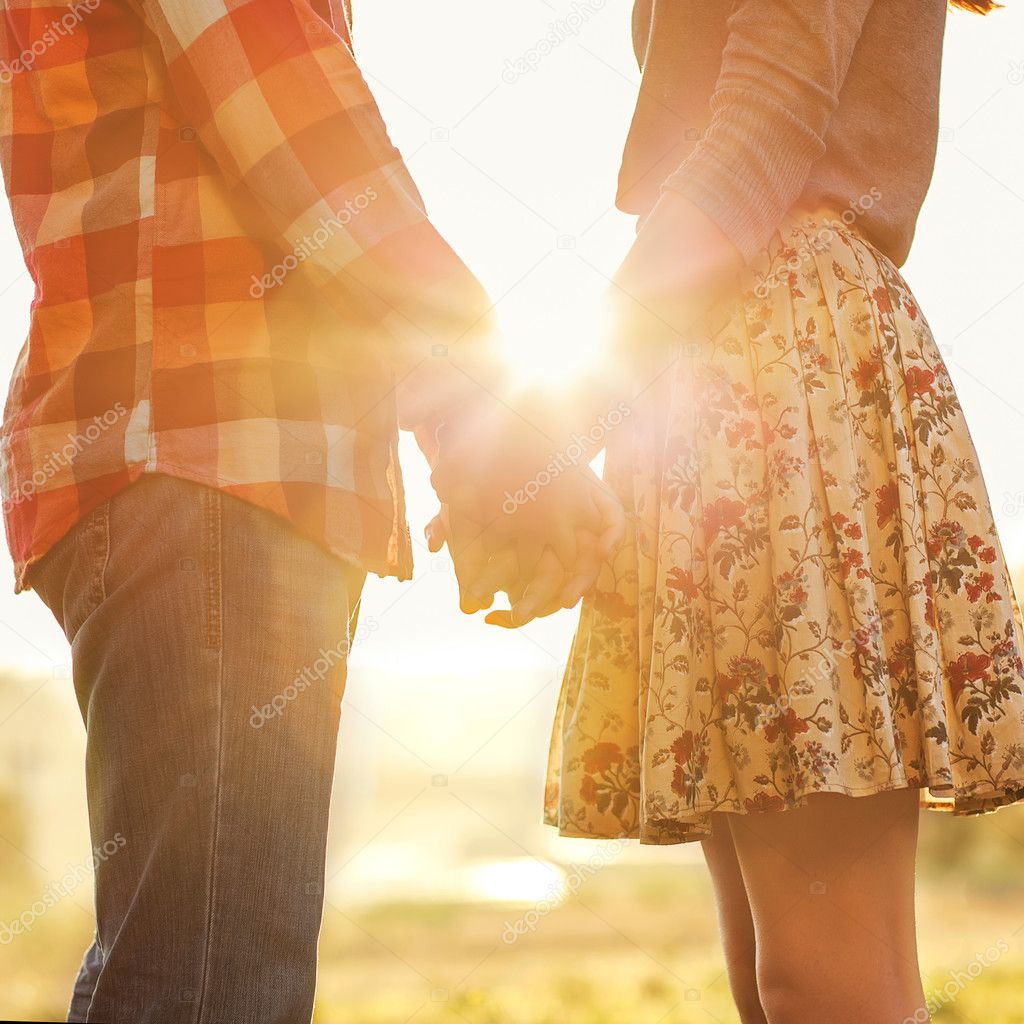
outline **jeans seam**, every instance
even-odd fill
[[[211,492],[207,512],[206,550],[203,555],[208,561],[209,580],[208,585],[208,601],[210,614],[217,603],[216,635],[217,679],[216,693],[217,713],[216,754],[214,777],[214,791],[210,854],[208,863],[206,923],[204,938],[203,962],[197,999],[196,1024],[202,1024],[205,1017],[211,955],[213,946],[212,937],[217,896],[217,860],[219,844],[219,827],[221,816],[224,721],[224,659],[223,646],[220,642],[220,582],[222,578],[222,556],[220,506],[220,496]],[[208,641],[214,624],[211,617],[208,628]]]
[[[223,578],[222,555],[222,522],[223,516],[222,499],[220,493],[212,490],[205,490],[202,497],[204,523],[203,530],[203,567],[206,579],[206,606],[205,643],[208,648],[219,649],[222,645],[222,582]]]
[[[109,502],[103,506],[102,522],[103,526],[103,548],[98,581],[101,602],[105,602],[108,596],[107,591],[107,575],[111,554],[111,531],[110,527],[111,507]]]

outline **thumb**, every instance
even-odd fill
[[[434,554],[441,550],[448,538],[448,531],[443,512],[439,512],[424,528],[424,535],[427,541],[429,551]]]

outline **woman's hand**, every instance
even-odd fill
[[[680,194],[666,190],[640,225],[636,239],[615,276],[609,293],[614,323],[616,378],[630,378],[640,392],[678,355],[678,346],[689,337],[693,325],[703,317],[742,265],[741,254],[713,220]]]
[[[488,623],[514,628],[563,608],[573,607],[596,582],[602,565],[613,557],[625,535],[625,515],[618,498],[588,469],[575,469],[552,481],[547,488],[552,491],[541,510],[516,510],[499,529],[485,528],[445,506],[425,530],[430,550],[437,552],[447,542],[454,562],[460,590],[460,607],[468,614],[491,607],[498,591],[508,593],[512,608],[488,615]],[[560,505],[560,497],[583,486],[593,513],[584,527],[575,522],[577,504]],[[565,539],[571,533],[571,544]]]

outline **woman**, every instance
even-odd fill
[[[968,815],[1024,799],[1024,710],[1021,624],[967,425],[925,318],[900,275],[932,169],[946,0],[738,0],[640,0],[634,25],[645,78],[622,168],[620,206],[644,220],[616,283],[658,335],[699,313],[666,371],[639,373],[631,415],[608,444],[605,476],[631,513],[631,535],[583,610],[554,729],[545,815],[566,836],[630,837],[655,845],[701,840],[715,887],[730,980],[743,1022],[858,1024],[928,1020],[914,937],[914,871],[918,802]],[[723,277],[737,283],[706,315],[698,300]],[[994,3],[965,1],[957,5],[985,13]]]

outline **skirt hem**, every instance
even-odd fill
[[[736,800],[729,806],[712,806],[694,809],[685,817],[654,819],[637,828],[588,832],[558,820],[556,815],[545,813],[543,824],[556,828],[560,836],[567,838],[602,840],[639,840],[640,845],[660,846],[688,844],[710,837],[714,832],[706,816],[712,813],[727,813],[743,815],[783,812],[805,806],[809,797],[821,794],[843,795],[855,798],[911,789],[921,790],[921,808],[964,817],[993,813],[1003,807],[1024,802],[1024,780],[1015,780],[996,789],[967,794],[963,791],[957,793],[951,784],[938,781],[918,783],[908,780],[900,783],[857,789],[836,784],[802,792],[780,808],[746,808]],[[953,792],[951,797],[933,795]]]

